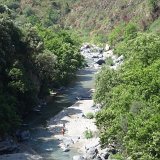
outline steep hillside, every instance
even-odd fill
[[[104,0],[80,0],[73,4],[71,12],[66,16],[64,21],[66,26],[70,26],[70,27],[82,30],[84,30],[90,33],[90,35],[102,34],[107,33],[115,27],[121,22],[130,22],[130,21],[134,22],[139,26],[141,30],[146,30],[151,23],[160,16],[160,1],[156,0]]]
[[[4,12],[3,11],[3,6],[5,5],[9,8],[10,16],[14,19],[15,19],[17,24],[20,25],[22,25],[26,23],[30,23],[34,25],[38,23],[40,23],[47,27],[54,25],[61,22],[61,17],[62,17],[70,11],[70,4],[75,0],[44,0],[46,1],[40,0],[0,0],[1,3],[0,8],[0,13]]]

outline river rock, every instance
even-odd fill
[[[83,45],[80,50],[84,50],[90,48],[91,48],[90,44],[87,43]]]
[[[85,158],[83,156],[79,155],[75,155],[74,157],[73,155],[73,160],[85,160]]]
[[[74,143],[72,139],[73,138],[64,138],[63,141],[64,146],[67,146],[68,147]]]
[[[106,51],[110,50],[110,48],[109,44],[106,44],[105,49]]]
[[[102,159],[98,154],[96,158],[93,159],[96,160],[102,160]]]
[[[63,152],[69,152],[71,150],[67,147],[65,147],[61,150],[63,150]]]
[[[117,62],[122,62],[124,60],[124,56],[122,55],[117,58]]]
[[[104,64],[106,62],[102,59],[99,59],[96,63],[100,65]]]
[[[78,142],[78,141],[80,138],[80,136],[75,136],[77,137],[73,137],[71,138],[73,142],[74,143]]]
[[[96,158],[96,157],[98,153],[98,152],[97,148],[93,147],[91,149],[90,147],[87,151],[86,156],[87,159],[92,159]]]
[[[103,160],[104,159],[108,159],[110,155],[110,154],[111,153],[108,152],[100,154],[101,159]]]
[[[109,56],[107,57],[113,56],[113,50],[110,50],[105,53]]]
[[[92,141],[85,146],[86,154],[90,148],[96,148],[94,149],[99,148],[100,144],[100,139],[98,138],[94,138]]]

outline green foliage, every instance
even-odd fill
[[[23,14],[27,17],[28,17],[35,14],[34,13],[34,12],[30,6],[28,6],[24,9]]]
[[[23,68],[18,68],[18,66],[14,66],[16,67],[12,66],[8,73],[8,76],[9,80],[8,85],[9,89],[16,94],[24,94],[30,91],[31,90],[33,91],[31,86],[29,85],[31,85],[29,81],[30,80],[27,76],[26,78],[27,74],[25,73],[25,69]]]
[[[53,89],[53,87],[59,87],[67,84],[76,76],[76,72],[79,68],[83,67],[83,58],[79,52],[79,45],[80,43],[75,35],[70,33],[69,31],[62,30],[54,28],[58,30],[43,28],[45,27],[34,27],[30,24],[22,29],[16,27],[12,20],[6,15],[1,15],[0,24],[0,76],[1,74],[0,85],[1,89],[0,96],[0,101],[2,105],[0,107],[0,118],[1,122],[5,122],[0,125],[0,136],[6,133],[10,133],[12,130],[12,125],[17,126],[19,122],[20,117],[23,117],[23,115],[31,111],[33,107],[37,104],[39,99],[49,94],[49,89]],[[15,99],[16,104],[9,103],[10,99]],[[6,96],[8,96],[8,101],[5,101]],[[30,14],[26,16],[31,17]],[[28,14],[28,10],[26,13]]]
[[[0,136],[4,136],[7,132],[11,133],[11,131],[15,131],[15,130],[19,124],[20,122],[20,120],[17,114],[16,113],[16,99],[12,96],[5,95],[1,93],[0,94],[0,103],[1,101],[0,110],[0,122],[1,120],[0,127]]]
[[[153,22],[150,26],[148,30],[150,31],[148,32],[151,32],[160,33],[160,16],[158,19]]]
[[[160,76],[159,67],[160,69],[160,39],[159,35],[146,33],[140,33],[135,37],[127,41],[124,38],[124,42],[120,42],[117,46],[116,53],[125,55],[126,61],[120,69],[115,71],[110,69],[106,67],[102,68],[102,71],[98,74],[96,82],[96,92],[94,96],[96,102],[103,105],[102,109],[96,116],[96,123],[101,133],[100,136],[102,145],[107,145],[112,140],[116,141],[122,152],[124,159],[130,157],[134,160],[140,159],[157,160],[160,158],[159,151],[159,137],[158,137],[160,125],[158,122],[160,120],[159,117],[160,112],[159,112]]]
[[[125,158],[120,154],[114,154],[116,155],[111,155],[112,160],[113,159],[120,160],[125,160]]]
[[[56,65],[57,61],[56,60],[56,56],[54,54],[47,50],[45,50],[44,53],[42,53],[36,56],[35,62],[38,73],[39,76],[42,81],[46,81],[47,83],[52,82],[55,80],[56,72]]]
[[[110,57],[108,57],[105,61],[106,65],[111,66],[113,65],[113,59]]]
[[[94,114],[92,112],[88,112],[86,115],[87,118],[89,119],[93,119],[94,118]]]
[[[88,139],[92,138],[93,136],[93,135],[92,131],[87,129],[84,133],[85,138]]]
[[[77,70],[79,68],[83,67],[84,60],[82,56],[80,55],[79,51],[80,43],[73,33],[68,32],[70,31],[61,30],[57,33],[53,32],[54,31],[50,29],[46,29],[40,26],[37,27],[38,32],[44,40],[44,44],[46,49],[47,49],[57,56],[57,72],[56,81],[58,85],[62,84],[65,85],[74,77]]]
[[[117,26],[109,33],[108,37],[108,40],[111,45],[115,45],[121,41],[123,40],[127,41],[134,38],[134,36],[135,38],[138,30],[137,27],[137,25],[131,22],[127,23],[119,23],[121,24]]]
[[[153,11],[157,5],[158,1],[159,0],[148,0],[149,6],[150,6]]]

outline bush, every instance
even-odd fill
[[[94,114],[92,112],[88,112],[86,115],[87,118],[89,119],[93,119],[94,118]]]
[[[159,101],[160,75],[158,74],[160,65],[160,36],[155,34],[139,33],[135,38],[128,41],[123,41],[119,47],[116,51],[122,54],[125,54],[125,62],[121,68],[121,69],[114,71],[104,66],[97,76],[96,83],[96,91],[94,95],[95,101],[103,105],[103,109],[96,115],[96,124],[100,132],[100,137],[102,145],[107,145],[109,139],[116,141],[122,152],[122,154],[125,158],[129,157],[133,160],[158,160],[160,157],[160,150],[158,146],[159,144],[159,132],[160,124],[158,123],[160,120],[159,113],[160,115],[159,105]],[[121,156],[117,155],[120,160]]]
[[[92,131],[87,129],[84,133],[85,138],[88,139],[92,138],[93,136],[93,135]]]
[[[113,60],[110,56],[109,58],[107,58],[105,62],[106,62],[106,65],[111,66],[113,65]]]
[[[35,14],[31,7],[29,6],[25,8],[24,11],[23,11],[25,16],[28,17]]]
[[[9,4],[8,5],[9,10],[10,9],[14,9],[15,10],[19,8],[20,8],[20,3],[18,2],[13,2]]]
[[[159,0],[148,0],[149,5],[153,11],[156,7],[158,2],[158,1]]]

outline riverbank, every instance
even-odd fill
[[[73,105],[62,111],[48,122],[48,128],[53,134],[54,138],[60,141],[60,145],[59,145],[62,149],[64,151],[68,151],[73,148],[77,149],[79,153],[83,153],[85,152],[85,148],[91,143],[99,143],[99,138],[97,137],[98,133],[97,127],[96,127],[94,119],[88,119],[87,116],[88,113],[92,113],[94,115],[98,110],[94,105],[92,100],[82,100],[78,101]],[[88,132],[86,131],[90,131],[93,137],[92,137],[88,139],[85,137],[85,132]],[[64,136],[61,132],[61,131],[64,125],[65,131]]]

